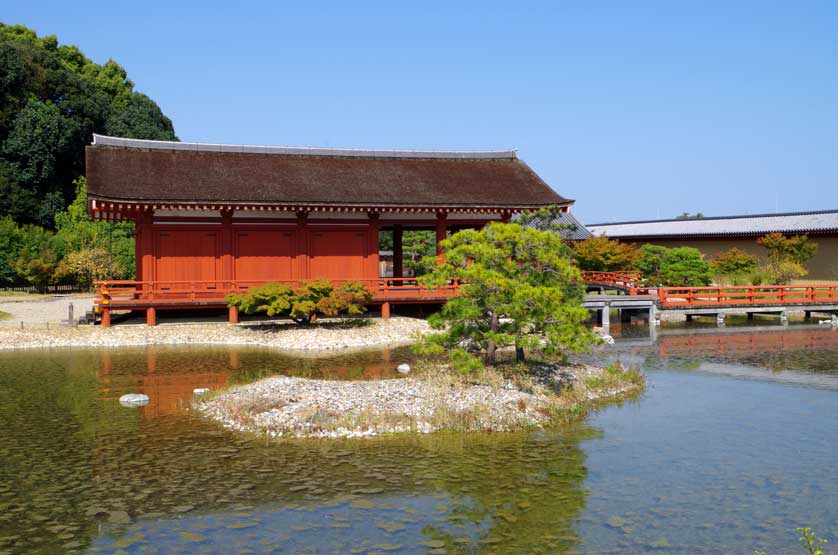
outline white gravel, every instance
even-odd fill
[[[463,431],[503,431],[543,426],[552,422],[558,409],[624,394],[641,386],[628,382],[596,390],[587,389],[586,380],[603,375],[606,369],[584,364],[567,365],[541,365],[533,369],[534,386],[527,391],[517,389],[511,382],[492,384],[472,384],[436,378],[411,378],[370,381],[341,381],[275,376],[198,399],[192,404],[195,410],[229,429],[266,435],[274,438],[289,437],[325,438],[374,436],[383,433],[410,432],[428,433],[444,429]],[[556,395],[567,387],[582,394],[571,398]]]
[[[184,344],[235,345],[253,345],[293,351],[313,351],[375,347],[413,343],[416,337],[430,330],[427,321],[418,318],[394,317],[389,320],[374,318],[344,321],[336,320],[322,320],[313,326],[305,327],[285,322],[268,325],[252,324],[168,324],[152,327],[142,325],[119,325],[108,328],[96,326],[62,327],[26,326],[0,326],[0,349],[48,348],[53,347],[107,347]]]
[[[414,431],[424,433],[436,431],[452,420],[461,429],[488,431],[501,431],[541,424],[547,420],[548,412],[541,413],[538,409],[547,409],[548,398],[511,389],[479,385],[457,388],[441,388],[436,384],[414,379],[400,379],[344,382],[277,376],[231,390],[210,399],[197,401],[194,406],[201,413],[222,423],[225,427],[241,431],[264,433],[273,437],[358,437],[388,433]]]
[[[72,295],[61,295],[40,298],[14,297],[0,297],[0,311],[9,313],[12,317],[6,320],[0,320],[0,326],[19,326],[21,321],[27,324],[44,324],[48,322],[58,324],[67,320],[69,304],[73,303],[75,320],[93,308],[94,296]]]

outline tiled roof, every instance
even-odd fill
[[[556,204],[567,205],[573,202],[555,193],[514,151],[385,151],[342,149],[313,149],[290,147],[264,147],[136,140],[94,136],[94,144],[87,147],[87,180],[89,197],[94,200],[124,202],[242,203],[265,204],[309,204],[321,206],[369,206],[394,207],[524,209]]]
[[[698,218],[592,224],[587,226],[588,230],[595,235],[605,235],[609,237],[626,239],[664,237],[695,237],[758,236],[774,232],[803,234],[804,233],[821,233],[838,232],[838,209],[827,211],[805,212]]]

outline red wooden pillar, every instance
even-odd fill
[[[393,277],[399,278],[403,277],[403,229],[401,225],[395,225],[393,231]]]
[[[501,215],[501,220],[503,223],[507,223],[510,221],[511,217],[511,213],[509,212],[503,212]]]
[[[233,240],[232,222],[233,214],[233,210],[221,210],[222,226],[220,241],[221,255],[221,279],[226,282],[222,285],[224,289],[233,289],[234,271]]]
[[[370,221],[369,226],[369,233],[367,253],[367,264],[365,272],[367,279],[377,280],[380,276],[379,259],[379,244],[380,214],[371,212],[368,215]]]
[[[101,310],[101,327],[111,327],[111,321],[110,308],[104,306]]]
[[[381,311],[381,316],[383,320],[389,320],[390,318],[390,312],[391,307],[389,302],[385,302],[382,304]]]
[[[228,311],[228,319],[229,323],[234,324],[239,323],[239,313],[237,307],[233,306],[229,306]]]
[[[147,326],[157,326],[156,313],[156,307],[148,307],[146,310]]]
[[[308,212],[302,211],[297,213],[297,246],[296,250],[297,258],[297,266],[295,279],[306,279],[309,277],[308,262],[308,225],[307,227]]]
[[[446,230],[447,214],[444,212],[438,212],[436,220],[436,245],[437,265],[442,265],[445,261],[443,250],[440,244],[442,241],[446,239]]]
[[[154,237],[152,225],[153,223],[153,210],[146,210],[138,217],[137,236],[135,240],[136,250],[136,279],[145,282],[152,282],[155,278],[155,266]],[[142,287],[143,292],[152,290],[150,285],[146,285]]]

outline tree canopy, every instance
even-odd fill
[[[458,232],[442,242],[446,262],[421,280],[429,286],[441,286],[453,279],[462,282],[458,296],[448,300],[441,310],[429,319],[431,326],[439,331],[428,336],[423,347],[430,352],[449,351],[455,368],[465,371],[481,367],[483,362],[495,364],[497,348],[514,346],[519,360],[523,360],[524,348],[552,355],[581,350],[594,340],[593,333],[582,323],[590,316],[582,304],[584,288],[579,270],[571,264],[558,234],[510,224],[493,223],[479,230],[466,230]]]
[[[580,269],[591,271],[616,271],[633,269],[639,256],[639,252],[635,244],[623,243],[617,240],[612,240],[605,236],[593,236],[578,242],[574,246],[574,258]]]
[[[90,61],[75,45],[60,45],[55,35],[39,37],[35,31],[21,25],[0,24],[0,217],[7,216],[19,223],[32,223],[51,229],[56,214],[65,208],[74,198],[76,179],[84,174],[84,147],[91,142],[93,132],[133,138],[167,140],[177,140],[172,123],[151,99],[136,91],[124,68],[111,59],[102,65]]]

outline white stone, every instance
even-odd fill
[[[407,374],[411,371],[411,367],[407,364],[405,363],[403,363],[399,365],[398,364],[397,371],[402,374]]]
[[[210,388],[197,388],[193,390],[193,394],[196,395],[202,395],[210,392]]]
[[[139,394],[134,393],[122,395],[119,399],[119,403],[123,406],[128,407],[134,407],[147,405],[149,401],[149,397],[144,394]]]
[[[615,343],[615,342],[614,338],[610,335],[605,334],[602,337],[603,342],[610,345]]]

